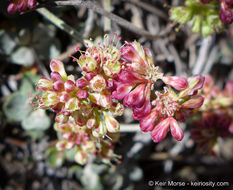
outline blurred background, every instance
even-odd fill
[[[185,131],[185,136],[182,142],[177,142],[169,136],[163,141],[157,144],[152,141],[150,135],[141,132],[137,122],[133,120],[131,110],[126,109],[124,115],[118,118],[122,126],[118,141],[115,145],[115,153],[122,155],[122,163],[110,166],[91,160],[86,166],[80,166],[73,161],[73,151],[59,152],[54,148],[57,137],[53,127],[55,114],[49,111],[34,110],[29,101],[30,94],[35,92],[35,85],[40,76],[50,77],[49,62],[53,57],[64,62],[67,73],[72,74],[77,78],[81,76],[81,70],[77,64],[72,62],[70,55],[76,55],[74,47],[78,46],[85,50],[84,44],[90,37],[94,40],[101,40],[105,33],[116,32],[122,39],[119,43],[124,44],[125,40],[130,42],[136,40],[152,50],[155,63],[166,74],[188,77],[194,74],[211,75],[214,79],[217,86],[222,89],[227,80],[233,80],[233,27],[230,26],[222,32],[203,38],[198,34],[193,34],[187,24],[183,27],[173,26],[168,15],[169,7],[185,3],[180,0],[100,0],[96,2],[98,6],[105,10],[121,17],[123,21],[119,19],[115,22],[97,12],[92,8],[64,6],[60,7],[47,6],[43,9],[29,10],[24,13],[18,13],[11,15],[7,13],[8,0],[1,0],[0,5],[0,103],[1,107],[0,118],[0,190],[66,190],[75,189],[96,190],[107,189],[114,190],[169,189],[169,187],[161,187],[147,184],[151,181],[174,181],[183,182],[198,181],[229,182],[221,189],[233,189],[233,138],[218,139],[219,147],[217,156],[212,156],[198,151],[194,142],[190,137],[190,129],[192,124],[182,124]],[[128,28],[123,24],[127,21],[136,26],[138,30]],[[49,2],[45,0],[39,0],[38,3],[45,4]]]

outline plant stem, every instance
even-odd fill
[[[102,8],[94,1],[86,1],[78,0],[74,0],[72,1],[55,1],[54,4],[58,6],[65,6],[63,5],[71,6],[75,6],[88,8],[108,18],[117,23],[126,29],[131,31],[139,35],[141,35],[147,38],[148,39],[154,39],[158,37],[158,35],[154,35],[147,31],[139,28],[134,25],[128,21],[114,14],[107,11]]]
[[[41,9],[37,9],[36,11],[46,18],[48,20],[54,24],[55,25],[62,30],[66,32],[76,40],[76,41],[81,42],[83,41],[82,36],[82,35],[73,28],[65,23],[64,21],[59,18],[47,9],[45,8],[39,8]]]

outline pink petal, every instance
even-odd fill
[[[154,112],[152,109],[152,112],[147,116],[140,120],[140,127],[143,132],[147,132],[151,131],[154,127],[156,118],[158,117],[158,113],[155,109]]]
[[[152,131],[151,134],[153,141],[157,143],[158,142],[162,141],[166,136],[169,130],[169,126],[170,122],[169,118],[168,118],[164,120],[157,125],[156,126]]]
[[[188,82],[186,78],[182,77],[174,76],[166,76],[161,79],[165,82],[163,83],[165,83],[171,86],[177,90],[179,91],[183,90],[188,86]]]
[[[178,123],[173,117],[169,117],[170,121],[170,128],[172,136],[177,140],[180,141],[182,140],[184,135],[183,130],[179,127]]]
[[[191,99],[190,99],[182,104],[182,108],[200,108],[202,105],[204,101],[204,98],[200,95],[194,95],[196,96],[191,96]]]
[[[142,84],[138,86],[128,94],[125,97],[123,102],[125,106],[130,107],[134,106],[141,107],[144,102],[145,98],[144,94],[145,84]]]
[[[116,89],[117,90],[113,91],[112,96],[112,98],[119,100],[121,100],[130,92],[134,85],[130,84],[132,85],[121,84],[118,84]]]

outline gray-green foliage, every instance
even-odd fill
[[[5,114],[5,115],[10,122],[21,122],[21,127],[22,125],[23,129],[27,131],[27,133],[33,137],[37,138],[42,137],[45,130],[49,127],[51,123],[50,118],[49,118],[44,110],[33,110],[32,106],[29,102],[29,94],[35,94],[34,83],[38,80],[38,76],[34,74],[27,72],[29,73],[25,73],[21,81],[21,83],[18,91],[11,94],[7,99],[3,106],[3,110]]]
[[[59,41],[55,36],[55,29],[52,25],[46,26],[42,24],[37,25],[32,31],[26,28],[22,29],[18,32],[16,32],[5,30],[0,30],[0,53],[8,57],[8,60],[12,63],[28,67],[33,65],[36,59],[37,55],[40,60],[48,60],[52,59],[56,57],[60,54],[61,45]]]

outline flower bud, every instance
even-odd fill
[[[179,91],[183,90],[188,86],[188,82],[186,78],[182,77],[174,76],[170,77],[172,76],[164,76],[162,79],[164,82],[165,83],[171,86],[177,90]]]
[[[125,45],[127,46],[121,48],[121,57],[127,61],[130,62],[138,61],[139,58],[136,49],[135,51],[135,47],[132,45],[133,43],[129,44]]]
[[[111,107],[109,111],[111,112],[114,117],[115,117],[123,115],[124,110],[124,106],[120,103],[113,102]]]
[[[169,117],[170,123],[170,128],[172,136],[177,140],[180,141],[182,140],[184,135],[183,130],[179,127],[178,123],[173,117]]]
[[[54,71],[55,72],[51,72],[51,80],[54,82],[58,81],[62,81],[62,77],[61,76],[58,72]]]
[[[89,72],[84,75],[86,76],[84,76],[87,81],[90,81],[96,74],[92,72]]]
[[[90,84],[91,89],[96,92],[100,92],[105,89],[106,89],[106,82],[103,76],[101,75],[97,75],[91,79]]]
[[[92,141],[87,141],[83,143],[82,146],[83,151],[89,153],[93,153],[96,149],[95,143]]]
[[[120,72],[121,68],[120,62],[118,61],[105,61],[107,62],[103,65],[103,69],[106,76],[112,77]]]
[[[105,112],[104,113],[104,121],[106,125],[107,129],[107,131],[111,133],[115,133],[119,131],[120,130],[120,126],[117,120]]]
[[[157,112],[155,108],[149,115],[140,120],[140,127],[143,132],[147,132],[151,131],[154,127],[155,123],[155,121],[158,117],[158,113],[159,115],[158,110]]]
[[[42,101],[44,105],[45,106],[49,106],[47,107],[54,106],[58,103],[59,103],[59,101],[57,97],[57,93],[53,91],[49,91],[45,92],[42,96]]]
[[[37,84],[37,89],[42,90],[48,90],[52,89],[53,84],[52,81],[46,78],[40,78]]]
[[[27,6],[27,5],[24,0],[20,0],[18,1],[17,10],[20,12],[24,12],[26,10]]]
[[[75,83],[73,81],[69,80],[67,80],[64,85],[65,89],[65,91],[69,93],[70,92],[72,92],[75,88]]]
[[[64,83],[61,81],[57,81],[53,83],[53,89],[56,91],[63,91],[64,89]]]
[[[100,120],[99,125],[100,126],[93,128],[92,133],[93,136],[97,138],[105,136],[107,132],[107,129],[105,124],[102,120],[101,122]]]
[[[61,151],[65,149],[67,142],[64,140],[60,140],[62,141],[58,141],[56,144],[56,149],[59,151]]]
[[[199,75],[194,75],[196,76],[189,77],[188,80],[188,87],[180,92],[179,95],[179,97],[183,97],[189,95],[191,96],[195,94],[198,90],[202,88],[204,83],[205,79],[203,76]]]
[[[192,25],[192,31],[193,33],[197,33],[201,32],[201,21],[202,19],[200,15],[196,15],[194,18]]]
[[[119,84],[116,89],[116,90],[112,92],[112,98],[119,100],[121,100],[130,92],[134,85],[120,84]]]
[[[87,99],[88,95],[88,92],[85,90],[79,89],[77,93],[76,94],[79,99]]]
[[[62,132],[62,136],[65,140],[69,141],[73,141],[72,140],[74,136],[72,132],[64,132],[63,134]]]
[[[70,130],[69,129],[68,125],[66,124],[61,124],[56,122],[54,125],[54,129],[57,131],[62,132]]]
[[[151,134],[153,141],[157,143],[158,142],[162,141],[166,136],[169,130],[169,127],[170,121],[168,117],[167,119],[165,119],[162,121],[157,125],[156,126],[152,131]]]
[[[64,124],[68,122],[69,117],[66,116],[62,114],[57,114],[59,115],[56,115],[55,121],[60,124]]]
[[[9,4],[9,5],[7,9],[7,10],[9,14],[13,14],[16,13],[17,9],[17,5],[16,5],[13,3]]]
[[[89,119],[88,118],[86,125],[88,129],[91,129],[96,126],[97,123],[95,118],[94,117]]]
[[[63,103],[69,102],[68,101],[71,97],[69,94],[63,91],[64,92],[59,93],[58,97],[60,102]]]
[[[74,97],[70,99],[65,103],[65,110],[64,108],[65,111],[74,112],[74,111],[79,109],[80,108],[79,103],[80,103],[78,99],[75,97]]]
[[[191,97],[192,98],[182,104],[182,108],[200,108],[202,105],[204,101],[204,98],[200,95],[195,95]]]
[[[50,68],[52,71],[56,71],[57,72],[61,75],[64,80],[66,80],[67,76],[66,72],[65,71],[63,63],[59,60],[57,60],[53,59],[50,63]]]
[[[76,153],[74,158],[77,163],[81,165],[82,165],[86,164],[88,159],[87,156],[83,151],[79,150],[78,149],[77,153]]]
[[[172,21],[176,21],[175,22],[184,24],[191,20],[193,16],[193,11],[188,7],[174,7],[170,9],[170,18]]]
[[[125,96],[124,101],[123,100],[125,106],[130,107],[134,106],[141,107],[143,104],[145,100],[144,92],[145,88],[145,84],[141,84],[138,86],[127,95]]]
[[[36,5],[36,0],[28,0],[27,5],[28,8],[30,9],[34,9]]]
[[[76,83],[75,83],[77,88],[81,88],[81,89],[87,86],[87,81],[85,79],[81,78],[77,80]]]

